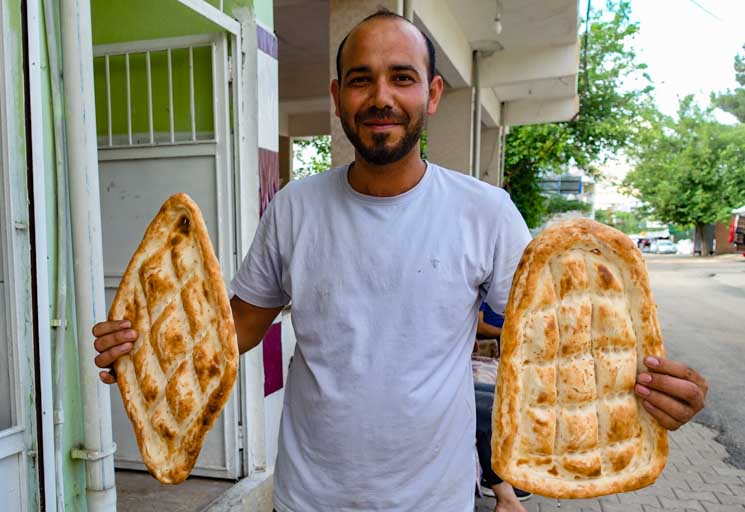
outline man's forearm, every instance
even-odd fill
[[[262,308],[245,302],[237,297],[233,297],[230,302],[237,336],[239,353],[243,353],[257,346],[261,341],[274,320],[284,307],[268,308]]]
[[[501,327],[494,326],[485,322],[479,321],[478,325],[477,330],[478,335],[485,337],[494,338],[498,338],[501,334]]]

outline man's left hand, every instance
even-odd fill
[[[675,430],[692,419],[704,407],[706,395],[708,391],[708,382],[698,372],[679,362],[656,356],[648,356],[643,360],[649,371],[638,374],[635,389],[636,394],[643,400],[643,407],[665,428],[669,430]]]

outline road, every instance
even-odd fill
[[[711,382],[706,407],[695,419],[719,431],[718,441],[726,446],[730,455],[729,463],[745,470],[745,258],[733,255],[710,258],[700,258],[645,255],[654,297],[658,305],[658,314],[668,355],[700,371]]]

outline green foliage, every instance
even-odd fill
[[[571,211],[577,211],[587,213],[592,210],[592,205],[588,203],[579,200],[566,198],[563,196],[555,194],[548,196],[546,203],[546,213],[549,215]]]
[[[647,229],[647,225],[648,217],[645,211],[638,209],[634,209],[631,211],[615,211],[611,209],[605,210],[595,210],[595,220],[602,223],[615,228],[624,233],[631,234],[638,233]]]
[[[421,158],[426,160],[427,158],[428,140],[428,130],[424,129],[421,136],[420,141],[420,154]]]
[[[734,63],[735,76],[736,80],[741,87],[718,94],[712,93],[711,98],[712,104],[721,109],[734,115],[741,123],[745,123],[745,45],[743,45],[743,53],[735,56]]]
[[[630,154],[636,167],[626,176],[624,184],[628,190],[650,206],[656,218],[662,221],[687,226],[699,226],[728,218],[732,208],[745,204],[745,125],[728,126],[717,123],[713,118],[710,110],[704,110],[695,104],[691,95],[681,100],[677,120],[660,115],[653,119],[645,126],[640,135],[640,144]]]
[[[331,168],[331,136],[327,135],[313,137],[293,139],[293,153],[295,160],[299,165],[293,165],[292,179],[300,179],[315,174],[323,172]]]
[[[633,142],[637,134],[637,126],[652,104],[650,78],[645,74],[646,65],[639,63],[629,42],[639,30],[638,25],[630,21],[630,1],[608,1],[606,12],[592,11],[590,18],[591,24],[586,53],[587,68],[579,75],[580,109],[578,117],[570,122],[516,127],[510,130],[505,151],[505,185],[529,226],[534,227],[540,224],[546,211],[545,198],[541,197],[537,181],[542,174],[550,172],[560,174],[573,164],[591,175],[597,175],[597,165]],[[583,54],[585,50],[585,39],[581,38]],[[630,83],[640,84],[637,88],[629,87]]]

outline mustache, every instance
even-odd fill
[[[358,112],[355,116],[355,120],[358,125],[367,121],[390,121],[394,123],[408,124],[409,120],[409,116],[404,113],[395,113],[391,107],[381,109],[376,107],[372,107],[364,112]]]

